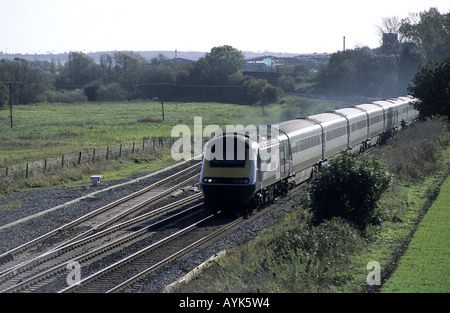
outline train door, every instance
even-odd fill
[[[281,177],[283,177],[283,179],[286,175],[286,145],[282,145],[282,146],[279,151],[280,153],[280,158],[279,156],[280,163]]]

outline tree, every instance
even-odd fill
[[[264,86],[264,87],[261,100],[262,104],[269,104],[278,102],[282,95],[282,90],[278,87],[276,87],[268,83]]]
[[[143,98],[143,92],[139,85],[143,82],[144,78],[144,74],[148,66],[148,62],[145,58],[138,54],[130,51],[120,51],[114,53],[113,58],[115,62],[115,66],[114,68],[116,81],[128,92],[128,99],[137,98]]]
[[[279,80],[279,87],[280,85],[284,92],[293,92],[295,89],[295,80],[292,76],[286,75],[282,75]]]
[[[340,217],[352,222],[354,226],[360,230],[364,230],[368,224],[376,222],[376,210],[377,202],[380,198],[383,192],[388,188],[391,177],[387,172],[385,164],[374,156],[370,155],[362,155],[345,151],[338,156],[334,158],[314,176],[309,187],[309,191],[311,202],[311,208],[317,223],[335,217]]]
[[[430,61],[422,65],[412,80],[413,85],[408,85],[408,92],[413,96],[421,100],[415,104],[416,109],[419,110],[419,116],[422,118],[430,117],[434,115],[444,115],[450,120],[450,55],[443,60],[443,62],[437,61]]]
[[[63,76],[65,76],[65,80],[68,84],[65,89],[73,89],[82,88],[96,80],[101,77],[101,70],[100,68],[91,57],[81,52],[70,52],[69,57],[64,69]]]
[[[228,76],[241,72],[244,61],[244,56],[242,52],[228,45],[223,46],[211,48],[213,49],[203,57],[199,59],[197,63],[204,79],[211,85],[223,85],[228,83]]]
[[[398,63],[398,90],[404,91],[406,92],[407,87],[411,82],[420,65],[421,59],[420,61],[420,56],[417,52],[417,49],[415,49],[414,45],[408,43],[403,45],[403,46]]]
[[[4,107],[2,106],[8,103],[9,97],[9,91],[8,86],[2,83],[0,83],[0,108]]]
[[[450,54],[450,12],[446,14],[440,14],[436,8],[430,8],[430,10],[422,12],[418,14],[411,14],[409,17],[402,20],[399,30],[401,37],[404,41],[413,43],[420,47],[423,55],[423,59],[427,60],[432,59],[437,59],[441,60]]]
[[[378,84],[378,81],[380,69],[373,56],[364,48],[359,49],[348,50],[332,54],[326,67],[321,68],[318,78],[322,88],[333,93],[351,93],[365,95],[372,95],[376,93],[375,85]]]
[[[19,103],[20,104],[27,104],[35,101],[40,94],[48,87],[48,76],[38,68],[31,65],[30,63],[23,59],[16,58],[12,61],[4,60],[0,61],[0,81],[7,83],[11,83],[11,95],[13,104]],[[8,98],[9,96],[9,90],[8,92]]]
[[[111,55],[109,54],[102,54],[100,58],[100,66],[102,74],[103,82],[103,84],[107,84],[109,81],[111,77],[112,73],[112,64],[113,60]]]

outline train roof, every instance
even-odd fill
[[[339,122],[343,122],[347,123],[347,122],[346,118],[335,113],[319,113],[321,114],[317,114],[309,116],[307,118],[313,121],[318,122],[324,127],[326,127],[335,123]]]
[[[365,117],[366,117],[366,113],[363,111],[357,108],[342,108],[344,109],[339,109],[334,111],[332,111],[345,116],[349,118],[362,116]]]
[[[301,118],[297,119],[278,123],[279,129],[285,133],[290,133],[302,130],[303,129],[310,127],[314,127],[316,124],[313,122],[309,120]]]
[[[401,96],[396,98],[397,99],[400,101],[406,102],[410,103],[415,101],[416,100],[418,99],[415,99],[411,96]]]
[[[387,100],[374,101],[374,104],[378,105],[384,108],[384,109],[388,109],[398,107],[402,102],[395,99],[385,99]]]
[[[382,107],[375,105],[377,104],[369,103],[363,103],[365,104],[361,104],[354,106],[357,108],[359,108],[369,113],[371,113],[379,111],[383,111]]]

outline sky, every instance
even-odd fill
[[[74,51],[90,52],[103,51],[144,51],[161,50],[196,51],[209,52],[214,46],[229,45],[242,51],[290,53],[332,53],[342,49],[344,35],[347,49],[365,46],[376,48],[381,44],[375,25],[381,25],[382,18],[396,16],[402,19],[413,13],[426,11],[435,6],[441,14],[450,12],[450,0],[316,0],[312,1],[292,0],[158,0],[0,0],[0,51],[10,53],[27,53],[31,54],[60,53]]]

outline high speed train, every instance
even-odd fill
[[[345,150],[362,151],[380,142],[385,136],[390,136],[398,129],[413,121],[419,115],[412,104],[417,100],[410,96],[406,96],[367,103],[337,110],[269,125],[264,125],[254,129],[248,129],[238,132],[228,133],[215,137],[205,144],[200,179],[200,185],[204,194],[205,205],[215,210],[231,211],[252,209],[273,201],[277,196],[285,194],[293,187],[309,179],[313,173],[329,158]]]

